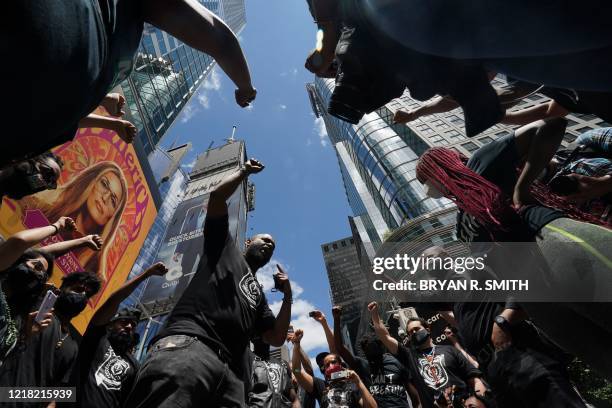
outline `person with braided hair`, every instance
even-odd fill
[[[422,155],[416,168],[417,179],[424,184],[428,195],[435,198],[447,197],[458,206],[457,237],[468,244],[473,254],[491,251],[499,246],[495,242],[529,242],[537,244],[531,252],[497,260],[497,265],[492,264],[496,272],[524,269],[528,270],[532,279],[539,279],[545,275],[551,285],[551,292],[567,294],[568,298],[579,291],[586,293],[595,301],[609,295],[605,293],[612,284],[610,245],[612,238],[611,225],[591,213],[584,211],[537,180],[554,155],[564,133],[565,121],[560,119],[535,122],[480,148],[469,160],[454,150],[443,148],[430,149]],[[567,300],[563,303],[526,303],[522,305],[534,321],[558,344],[605,374],[612,374],[612,358],[601,351],[606,349],[605,340],[610,338],[612,323],[609,303],[575,303]],[[576,337],[568,327],[579,330],[581,335]],[[586,283],[578,288],[577,281]],[[527,269],[527,262],[532,262]]]

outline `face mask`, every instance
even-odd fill
[[[372,361],[373,360],[377,360],[381,359],[384,353],[384,350],[381,344],[375,342],[368,344],[368,345],[366,349],[364,349],[364,352],[368,360]]]
[[[341,364],[337,363],[336,364],[332,364],[327,367],[325,371],[325,377],[329,379],[333,373],[338,372],[343,370],[343,368]]]
[[[42,292],[47,278],[46,274],[39,273],[29,268],[25,263],[21,263],[12,267],[7,271],[5,283],[10,287],[12,293],[11,298],[11,303],[18,308],[20,312],[28,311],[33,305]]]
[[[421,329],[413,334],[411,337],[411,343],[417,347],[422,345],[429,339],[430,335],[430,333],[425,329]]]
[[[67,292],[62,292],[59,296],[54,306],[55,310],[61,315],[69,318],[73,318],[82,312],[85,308],[87,304],[88,299],[86,295],[81,293]]]
[[[124,353],[129,350],[133,343],[133,335],[127,333],[123,333],[112,331],[108,334],[108,339],[112,346],[116,351],[120,353]]]
[[[436,187],[431,184],[431,182],[427,181],[424,186],[425,194],[429,197],[435,199],[439,199],[445,196],[436,188]]]
[[[34,194],[38,192],[46,190],[50,187],[41,174],[37,171],[35,166],[30,161],[13,167],[13,174],[8,178],[6,188],[6,195],[11,198],[18,200],[26,196]]]

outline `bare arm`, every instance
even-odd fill
[[[99,251],[103,243],[102,239],[97,235],[90,235],[83,237],[51,244],[40,248],[41,251],[51,254],[57,257],[61,256],[67,253],[76,249],[83,248],[87,247],[95,251]]]
[[[287,337],[291,314],[292,292],[290,282],[284,270],[277,263],[277,267],[279,270],[279,277],[284,295],[281,307],[277,316],[276,317],[274,328],[263,333],[262,337],[265,342],[271,345],[278,347],[283,345]]]
[[[228,26],[218,17],[195,0],[150,0],[142,3],[143,12],[145,20],[172,35],[188,45],[213,57],[222,69],[236,85],[239,93],[245,95],[241,101],[237,92],[237,102],[242,106],[246,106],[255,96],[255,91],[252,86],[250,74],[246,59],[236,36]]]
[[[502,124],[517,125],[525,125],[543,119],[558,117],[564,117],[570,112],[554,101],[550,101],[529,108],[523,109],[517,111],[507,112],[501,122]]]
[[[313,317],[316,321],[320,323],[324,331],[329,349],[330,352],[335,354],[336,352],[335,342],[334,335],[331,330],[326,319],[326,317],[322,312],[318,310],[313,310]]]
[[[453,98],[446,96],[438,96],[429,102],[409,112],[399,110],[395,113],[393,121],[395,123],[407,123],[415,120],[423,116],[439,113],[448,112],[460,106]]]
[[[517,151],[519,155],[524,161],[524,166],[519,176],[514,189],[513,198],[514,205],[518,207],[523,204],[527,204],[530,200],[529,188],[533,182],[548,164],[554,155],[560,145],[564,135],[567,122],[563,119],[557,118],[538,121],[522,127],[515,131],[515,139]]]
[[[344,346],[341,325],[341,320],[342,308],[339,306],[333,306],[332,311],[334,318],[334,333],[333,337],[335,348],[337,352],[342,358],[352,369],[356,369],[356,360],[353,354]]]
[[[380,319],[378,312],[378,307],[376,302],[372,302],[367,306],[370,312],[372,317],[373,326],[376,334],[385,346],[393,355],[397,355],[399,346],[398,341],[390,335],[388,331]]]
[[[312,364],[311,364],[310,360],[302,348],[299,349],[299,354],[302,364],[303,368],[306,372],[312,376],[314,376]]]
[[[301,369],[301,355],[302,351],[300,343],[303,336],[303,331],[299,329],[295,331],[295,334],[292,340],[293,344],[292,365],[294,374],[298,383],[306,392],[311,393],[313,392],[314,384],[313,376]]]
[[[348,379],[358,386],[361,396],[360,405],[364,408],[377,408],[377,404],[375,400],[365,385],[355,371],[349,369],[349,375]]]
[[[292,387],[289,393],[289,398],[292,403],[292,408],[299,408],[301,407],[296,390],[293,388]]]
[[[30,248],[38,244],[45,239],[52,236],[61,231],[73,231],[75,227],[74,221],[67,217],[61,217],[58,221],[48,226],[37,228],[29,229],[18,232],[10,237],[0,245],[0,273],[4,271],[16,262],[23,253]]]
[[[409,382],[405,384],[405,387],[408,393],[413,408],[420,408],[422,407],[418,391],[414,385],[410,382]]]
[[[150,267],[142,273],[124,284],[120,288],[113,292],[94,314],[90,322],[93,326],[103,326],[110,322],[110,321],[117,311],[122,301],[126,299],[144,280],[152,276],[163,276],[168,270],[163,263],[159,262]]]
[[[207,215],[214,216],[221,216],[227,214],[227,201],[236,190],[243,180],[251,174],[257,173],[263,170],[264,166],[259,162],[253,159],[246,161],[244,168],[243,168],[228,176],[211,192],[208,204]]]

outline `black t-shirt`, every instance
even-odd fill
[[[54,315],[52,322],[47,328],[24,343],[20,343],[10,354],[0,370],[0,386],[25,387],[53,387],[69,385],[69,380],[72,369],[76,361],[78,350],[78,334],[75,329],[71,327],[69,333],[64,333],[61,328],[61,323]],[[4,406],[10,407],[15,406],[24,407],[28,406],[37,407],[40,403],[23,403],[13,404],[6,402]]]
[[[71,1],[37,2],[35,8],[28,2],[17,2],[15,8],[16,14],[13,18],[20,22],[20,32],[16,32],[16,38],[27,38],[26,42],[20,41],[9,42],[8,54],[23,56],[23,64],[46,67],[32,75],[31,70],[13,69],[17,82],[26,80],[30,88],[28,106],[20,112],[17,107],[9,112],[9,116],[26,119],[31,125],[35,139],[25,139],[6,145],[7,151],[0,155],[0,164],[5,157],[10,159],[21,157],[27,152],[39,154],[73,138],[80,120],[95,109],[107,93],[130,73],[144,27],[140,2],[128,0],[88,0],[84,1]],[[46,103],[41,99],[53,95],[53,104]],[[32,51],[31,56],[21,50],[26,45]]]
[[[285,361],[277,359],[272,359],[268,361],[263,360],[256,357],[252,364],[251,390],[248,394],[247,406],[251,408],[257,407],[268,408],[272,408],[291,407],[290,392],[293,387],[291,373],[288,365]]]
[[[77,397],[82,408],[97,408],[102,407],[109,408],[121,406],[131,389],[138,369],[138,364],[130,353],[118,353],[112,346],[108,339],[106,326],[96,326],[90,325],[85,332],[80,346],[77,363],[79,369],[73,371],[79,375],[78,382]]]
[[[261,286],[247,264],[243,255],[236,246],[228,230],[228,215],[220,217],[206,217],[204,225],[204,253],[194,277],[169,316],[164,327],[154,340],[170,335],[181,334],[194,336],[215,344],[228,355],[230,365],[239,378],[243,378],[244,364],[249,341],[254,335],[263,333],[273,328],[276,319],[269,307]]]
[[[560,211],[539,205],[529,206],[518,216],[511,218],[513,224],[505,226],[507,230],[496,230],[493,234],[472,216],[460,210],[457,216],[457,237],[464,242],[473,243],[472,248],[475,252],[486,250],[486,246],[476,244],[493,241],[516,242],[525,242],[532,241],[535,234],[545,225],[556,219],[565,216]],[[515,137],[512,133],[489,143],[478,149],[468,161],[467,167],[491,182],[497,185],[507,197],[511,198],[518,178],[516,170],[520,163],[520,159],[515,144]],[[512,211],[508,211],[509,217],[512,217]]]
[[[386,353],[383,356],[383,362],[382,369],[375,370],[371,364],[365,359],[358,357],[355,358],[357,366],[355,370],[368,389],[380,408],[397,408],[410,407],[407,392],[405,386],[410,380],[410,375],[408,370],[395,358],[391,355]]]
[[[359,390],[354,383],[347,381],[341,381],[329,383],[313,376],[313,394],[318,401],[321,408],[360,408],[359,401],[361,398]]]
[[[474,377],[480,377],[481,373],[463,356],[463,354],[451,346],[443,345],[437,345],[432,349],[413,351],[402,345],[398,345],[398,353],[397,358],[404,366],[413,368],[423,381],[415,381],[415,385],[423,400],[423,395],[428,394],[427,400],[434,398],[448,387],[455,386],[460,389],[467,390],[467,380]]]

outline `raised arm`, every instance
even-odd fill
[[[213,57],[222,69],[237,86],[236,101],[240,106],[245,107],[255,98],[256,92],[252,85],[250,74],[246,59],[241,48],[237,37],[227,25],[218,17],[195,0],[150,0],[142,3],[142,7],[145,20],[172,35],[188,45]]]
[[[92,113],[89,114],[89,115],[79,121],[78,128],[99,128],[108,129],[116,132],[121,139],[127,143],[132,143],[137,133],[137,128],[129,121],[115,117],[109,117]]]
[[[349,371],[349,375],[348,379],[356,385],[359,390],[361,395],[361,399],[360,403],[363,408],[378,408],[377,403],[369,391],[369,390],[361,380],[356,372],[352,370],[347,370]]]
[[[81,248],[88,248],[98,252],[103,245],[103,241],[99,235],[88,235],[83,237],[51,244],[40,248],[41,251],[48,253],[57,257],[61,256],[71,251]]]
[[[291,314],[292,292],[290,282],[286,273],[278,263],[277,267],[279,271],[279,276],[278,278],[281,283],[281,290],[284,295],[281,307],[275,321],[274,328],[263,333],[262,337],[265,342],[273,346],[279,347],[283,345],[286,339],[290,321]]]
[[[127,282],[122,286],[110,295],[108,299],[103,303],[93,316],[89,324],[96,326],[103,326],[110,322],[110,321],[117,311],[122,301],[126,299],[144,280],[152,276],[162,276],[169,271],[164,264],[160,262],[158,262],[139,275]]]
[[[334,319],[334,333],[333,337],[334,341],[334,345],[337,352],[342,358],[352,369],[356,369],[356,361],[354,355],[344,346],[341,325],[342,307],[337,305],[332,307],[332,311]]]
[[[244,163],[244,167],[227,177],[211,192],[208,204],[207,215],[213,216],[221,216],[227,214],[227,201],[236,190],[243,180],[251,174],[259,173],[265,168],[261,163],[254,159],[251,159]]]
[[[70,217],[61,217],[58,221],[48,226],[37,228],[29,229],[18,232],[10,237],[0,245],[0,274],[16,262],[23,253],[28,249],[38,244],[45,239],[61,232],[70,232],[75,230],[75,223]]]
[[[399,346],[397,340],[391,336],[386,328],[380,319],[378,311],[378,306],[376,302],[371,302],[368,306],[368,310],[370,311],[373,325],[375,332],[379,338],[385,346],[392,354],[397,355]]]
[[[564,117],[570,112],[553,100],[552,99],[551,101],[536,105],[532,107],[506,113],[504,117],[501,121],[502,124],[517,125],[522,126],[543,119],[558,117]]]
[[[331,330],[326,319],[326,317],[322,312],[318,310],[311,311],[311,317],[313,317],[316,321],[320,323],[324,331],[329,349],[330,352],[336,354],[336,349],[334,335]]]
[[[300,342],[303,336],[303,330],[297,329],[292,339],[293,347],[292,358],[292,362],[293,372],[299,385],[308,393],[313,393],[314,383],[313,376],[301,369],[301,355],[302,351]]]

